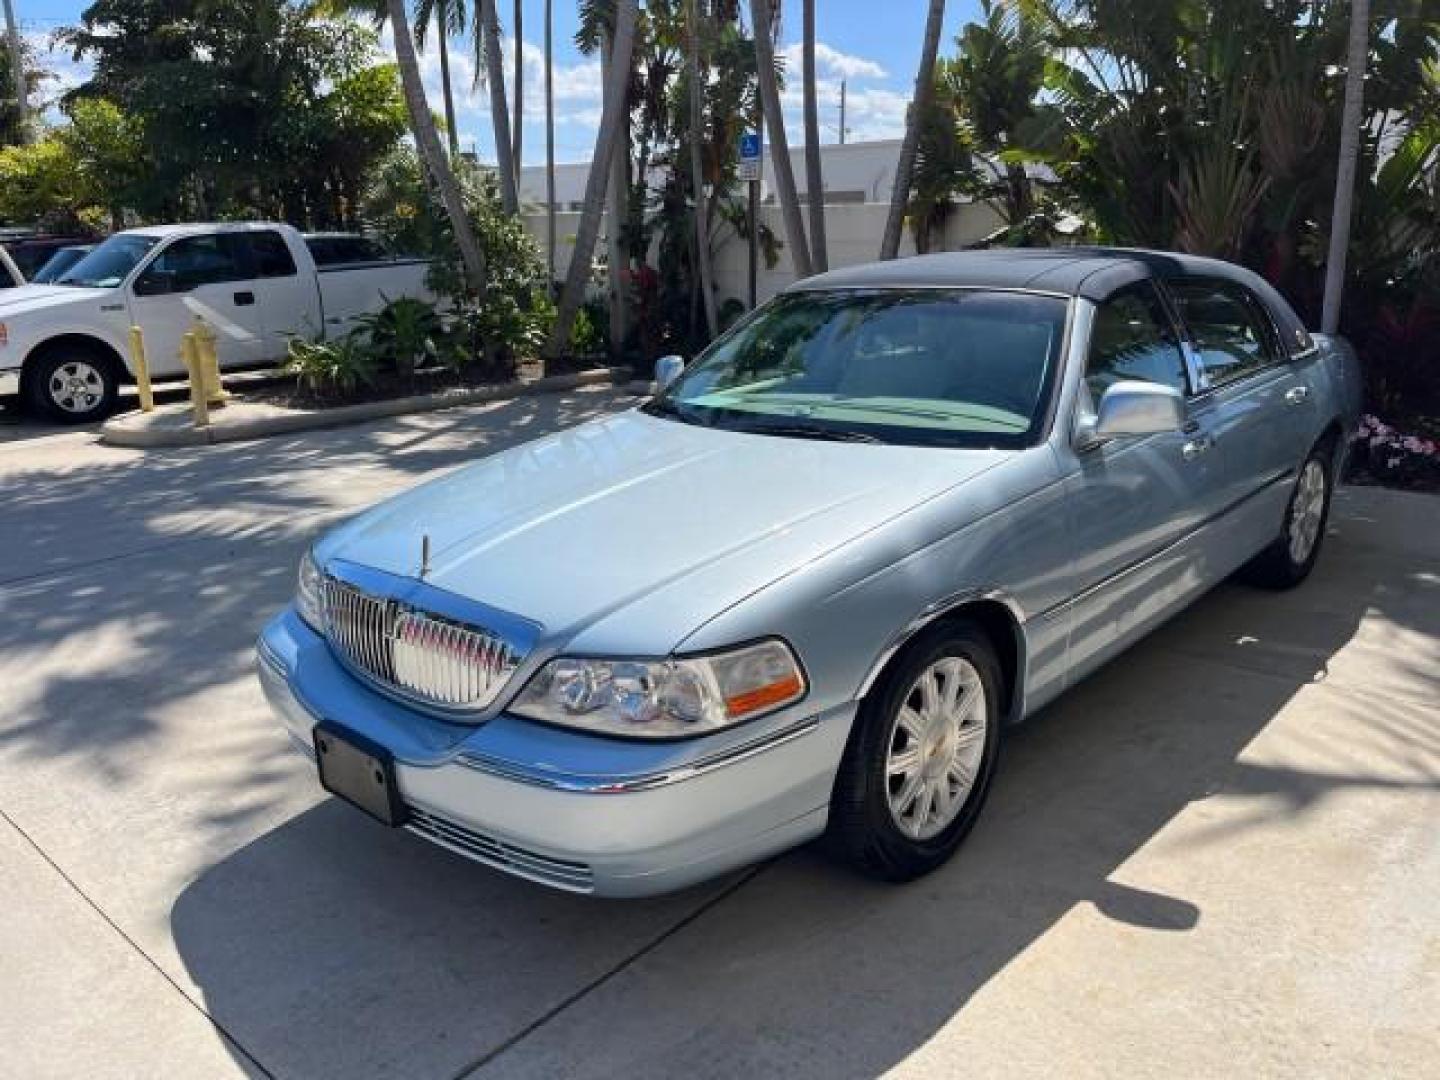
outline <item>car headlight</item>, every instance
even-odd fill
[[[297,578],[297,587],[294,602],[297,613],[316,633],[323,633],[324,620],[321,593],[322,574],[311,553],[307,550],[300,563]]]
[[[794,703],[803,697],[807,688],[803,670],[789,646],[778,640],[768,640],[719,653],[654,661],[616,659],[558,658],[549,663],[531,680],[508,710],[520,716],[593,732],[643,738],[672,738],[709,734]]]

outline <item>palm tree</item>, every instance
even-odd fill
[[[415,6],[415,38],[417,47],[424,51],[427,28],[433,21],[437,34],[445,119],[451,158],[457,157],[460,151],[458,128],[454,103],[448,43],[451,34],[463,33],[465,26],[465,9],[460,0],[418,0]]]
[[[758,89],[771,150],[771,160],[774,170],[779,201],[792,263],[797,279],[811,276],[811,264],[785,132],[777,79],[773,43],[775,21],[770,0],[750,0],[757,61]]]
[[[547,290],[552,289],[555,278],[556,228],[555,185],[554,120],[553,71],[553,0],[545,0],[544,55],[545,79],[546,175],[547,229]]]
[[[806,170],[810,233],[810,252],[814,271],[821,274],[828,269],[827,243],[825,228],[825,207],[818,113],[815,61],[815,0],[803,0],[802,61]]]
[[[477,294],[483,294],[486,284],[486,269],[484,256],[473,231],[464,205],[463,195],[445,153],[426,99],[416,54],[410,33],[404,0],[386,0],[386,10],[391,23],[392,35],[403,92],[419,157],[436,187],[459,248],[469,284]]]
[[[523,162],[523,87],[524,77],[523,0],[515,0],[512,35],[514,44],[514,104],[513,127],[513,159],[518,181],[519,171]]]
[[[513,214],[518,213],[517,175],[514,160],[498,22],[496,11],[496,0],[480,0],[480,25],[478,29],[483,42],[482,46],[484,75],[488,83],[502,204],[506,213]]]
[[[630,78],[637,17],[637,0],[616,0],[615,22],[611,40],[610,61],[604,86],[602,116],[586,184],[582,214],[555,322],[546,349],[547,356],[558,356],[568,348],[575,317],[582,300],[603,212],[610,164],[619,147],[627,104],[627,86]]]
[[[934,91],[934,73],[944,16],[945,0],[930,0],[922,53],[916,79],[914,95],[907,117],[906,133],[902,143],[880,255],[881,260],[894,259],[898,253],[906,206],[908,202],[914,165],[921,127]]]
[[[706,70],[701,57],[702,44],[700,0],[688,0],[688,56],[690,127],[689,138],[696,238],[696,258],[708,333],[712,339],[719,332],[714,290],[713,292],[708,219],[704,178],[702,144],[706,142],[704,136],[702,71]]]

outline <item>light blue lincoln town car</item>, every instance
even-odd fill
[[[947,861],[978,818],[996,770],[1005,726],[1030,714],[1236,570],[1263,587],[1295,586],[1314,566],[1360,396],[1353,355],[1343,342],[1309,335],[1285,301],[1258,276],[1220,261],[1135,250],[1058,249],[942,254],[832,272],[798,283],[722,337],[686,370],[676,358],[660,361],[657,394],[645,404],[497,454],[386,502],[321,538],[302,561],[295,601],[263,630],[258,672],[271,704],[328,789],[376,818],[481,862],[553,887],[598,895],[637,896],[675,889],[821,836],[863,871],[890,880],[914,879]]]

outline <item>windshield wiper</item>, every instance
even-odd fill
[[[737,429],[750,433],[814,439],[823,441],[850,442],[885,445],[884,440],[862,432],[811,425],[797,424],[778,424],[776,425],[753,425]]]

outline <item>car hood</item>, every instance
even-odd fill
[[[74,303],[81,303],[105,297],[114,290],[64,286],[31,284],[0,291],[0,318],[12,318],[16,315]]]
[[[430,543],[429,584],[537,622],[547,645],[659,655],[667,653],[704,622],[790,572],[1003,461],[1010,452],[905,447],[786,438],[706,429],[631,411],[585,424],[491,456],[382,504],[328,536],[315,550],[322,565],[335,558],[405,576],[419,576],[423,535]]]

